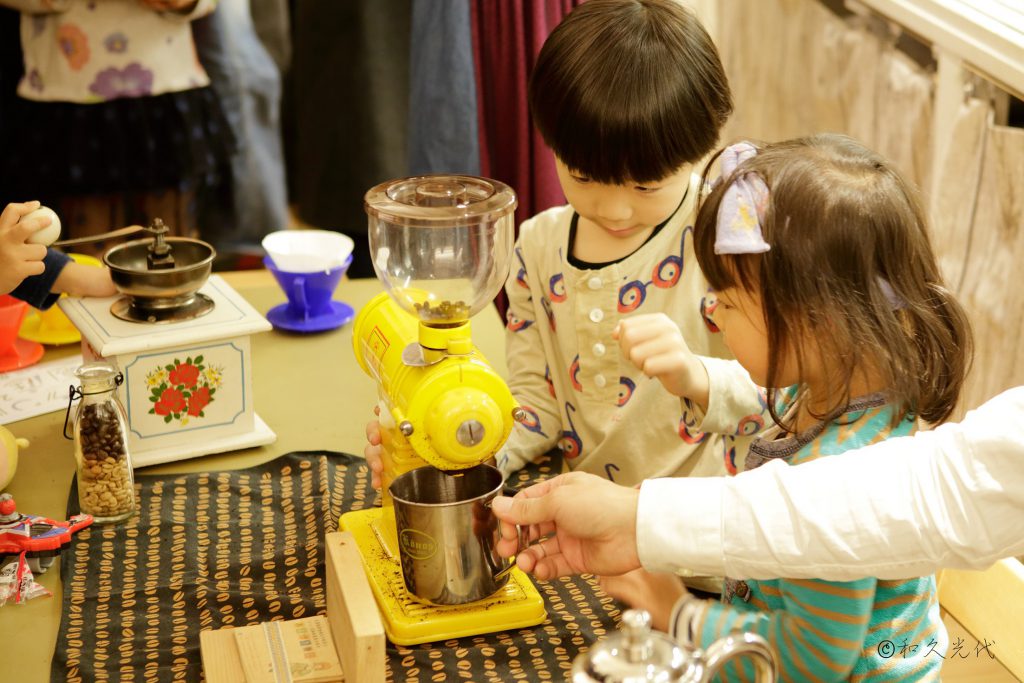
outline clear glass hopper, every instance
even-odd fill
[[[365,209],[368,216],[370,251],[376,273],[395,301],[425,324],[432,327],[446,327],[464,322],[491,302],[504,284],[509,270],[514,239],[514,212],[517,201],[514,191],[503,183],[473,176],[455,175],[430,175],[395,180],[375,186],[365,194]]]

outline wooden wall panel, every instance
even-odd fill
[[[985,135],[991,124],[992,110],[988,103],[978,99],[970,99],[961,105],[949,130],[948,144],[943,145],[936,162],[931,205],[932,240],[942,273],[950,290],[959,292],[967,257],[980,183]]]
[[[933,100],[933,77],[899,51],[889,48],[883,53],[876,83],[875,108],[875,130],[871,140],[865,141],[877,151],[893,161],[906,177],[920,189],[928,191],[931,174],[932,152],[931,140]]]
[[[972,320],[976,345],[975,365],[960,405],[974,407],[1004,390],[1024,383],[1024,228],[1024,130],[991,125],[986,135],[980,185],[963,279],[959,294]]]

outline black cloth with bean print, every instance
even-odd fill
[[[326,452],[291,453],[250,469],[190,474],[135,475],[138,515],[118,525],[89,527],[76,535],[61,556],[61,576],[64,588],[61,624],[51,668],[51,681],[203,681],[198,634],[202,630],[323,614],[325,607],[323,536],[336,528],[341,513],[374,505],[377,501],[364,460],[350,455]],[[537,584],[546,602],[548,620],[536,627],[410,646],[388,645],[387,681],[568,681],[573,659],[600,638],[616,630],[621,607],[599,589],[593,579],[578,577]],[[561,471],[561,458],[553,458],[521,472],[508,483],[519,487]],[[74,483],[69,498],[69,514],[77,513],[78,495]]]

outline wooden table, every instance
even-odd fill
[[[279,436],[275,444],[222,455],[214,455],[148,468],[146,472],[188,472],[249,467],[291,451],[326,449],[361,455],[365,441],[364,426],[377,400],[373,382],[359,369],[353,356],[351,324],[336,331],[306,336],[272,332],[255,335],[253,340],[255,410]],[[17,436],[29,439],[33,444],[21,453],[18,471],[8,491],[14,495],[21,510],[60,519],[64,517],[70,482],[75,470],[72,444],[61,437],[64,415],[62,411],[7,425]],[[53,598],[38,598],[24,605],[0,607],[0,643],[8,644],[1,669],[6,683],[43,683],[49,680],[50,663],[59,626],[62,596],[58,561],[39,579],[53,594]],[[286,299],[266,270],[222,274],[227,281],[262,313]],[[984,656],[967,659],[950,658],[943,670],[943,680],[1004,682],[1015,680],[999,663]],[[503,325],[495,309],[490,307],[473,319],[475,342],[499,372],[505,376]],[[334,297],[358,309],[382,289],[378,280],[345,280]],[[46,361],[78,353],[78,346],[47,349]],[[973,646],[974,642],[948,614],[945,620],[952,636],[961,634]]]
[[[364,428],[377,401],[375,384],[359,369],[352,351],[352,324],[336,330],[315,335],[297,335],[274,331],[254,335],[253,344],[255,410],[277,434],[277,442],[267,446],[171,463],[141,470],[154,473],[203,471],[250,467],[290,451],[331,450],[361,455],[365,441]],[[64,412],[60,411],[7,425],[16,436],[27,438],[32,446],[22,451],[16,476],[7,490],[15,497],[20,510],[64,520],[70,483],[75,471],[72,442],[62,438]],[[53,593],[53,598],[38,598],[25,604],[0,607],[0,643],[8,643],[3,659],[3,679],[11,683],[42,683],[49,680],[49,670],[60,621],[62,593],[57,561],[38,581]],[[286,299],[267,270],[224,273],[223,278],[262,313]],[[503,324],[495,308],[489,307],[473,319],[474,338],[478,346],[500,373],[505,374]],[[334,297],[353,306],[357,311],[383,288],[376,279],[343,281]],[[62,348],[48,347],[44,362],[75,354],[80,349],[75,345]]]

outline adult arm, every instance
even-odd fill
[[[814,578],[848,580],[861,577],[898,578],[928,574],[942,567],[982,569],[998,559],[1024,552],[1020,523],[1024,518],[1024,387],[1017,387],[997,396],[966,416],[963,421],[792,468],[778,461],[730,479],[658,479],[643,483],[637,511],[637,546],[640,561],[647,569],[669,571],[684,567],[694,571],[737,578]]]

